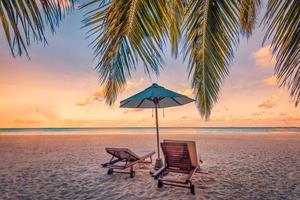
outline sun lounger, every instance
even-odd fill
[[[110,175],[114,173],[114,172],[121,173],[125,173],[130,174],[131,179],[135,176],[134,165],[138,163],[151,163],[152,161],[152,157],[155,153],[154,151],[144,152],[143,155],[139,155],[127,148],[105,148],[105,149],[107,153],[112,155],[112,157],[109,162],[102,164],[102,167],[107,168],[108,168],[108,172],[106,172]],[[124,171],[128,168],[130,168],[129,172]],[[149,159],[149,161],[145,160]]]
[[[200,167],[196,149],[196,145],[194,141],[181,141],[169,140],[165,140],[161,143],[161,147],[164,155],[165,161],[164,166],[154,173],[153,175],[155,179],[158,179],[158,187],[160,188],[164,185],[168,185],[186,188],[189,188],[192,194],[195,194],[195,188],[192,182],[192,178],[194,174]],[[168,172],[182,173],[187,174],[185,181],[171,180],[166,179],[162,176]]]

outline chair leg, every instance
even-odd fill
[[[194,196],[195,194],[195,185],[192,184],[192,182],[190,182],[190,191]]]
[[[130,177],[133,178],[134,178],[135,174],[134,169],[133,171],[133,166],[134,165],[130,166]]]
[[[157,187],[160,188],[164,187],[163,186],[163,182],[159,177]]]
[[[132,170],[130,173],[130,178],[134,178],[135,174],[134,170],[133,172]]]
[[[112,175],[113,173],[113,169],[111,168],[109,168],[107,173],[108,175]]]

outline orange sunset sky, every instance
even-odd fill
[[[11,55],[2,29],[0,27],[0,91],[1,95],[0,102],[0,127],[96,127],[153,126],[152,110],[118,108],[119,101],[149,86],[153,81],[168,88],[193,97],[187,71],[187,63],[182,61],[182,57],[175,59],[170,56],[170,51],[166,52],[164,69],[162,69],[159,77],[152,76],[151,79],[143,73],[143,68],[141,64],[128,83],[126,90],[122,93],[114,106],[108,107],[103,100],[103,95],[94,66],[92,50],[88,46],[90,41],[85,38],[86,29],[80,29],[83,12],[78,11],[67,16],[54,36],[49,34],[47,38],[49,45],[45,47],[41,44],[32,44],[29,49],[30,59],[23,57],[18,57],[14,59]],[[214,107],[209,121],[202,120],[194,103],[180,107],[165,109],[165,117],[160,113],[160,126],[166,126],[300,126],[300,107],[295,107],[289,96],[286,88],[279,89],[276,85],[276,79],[273,75],[275,61],[272,57],[267,44],[262,47],[263,30],[258,28],[250,39],[242,38],[228,77],[220,93],[219,101]]]

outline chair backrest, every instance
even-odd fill
[[[173,168],[182,170],[186,170],[188,171],[192,169],[192,165],[188,150],[188,145],[185,143],[178,143],[164,142],[160,144],[165,158],[165,165],[169,168]]]
[[[139,160],[140,158],[140,157],[129,149],[127,148],[105,148],[106,152],[121,160],[125,160],[130,159],[127,161],[132,161]]]
[[[191,162],[192,167],[196,167],[199,166],[197,150],[195,141],[191,141],[175,140],[164,140],[164,143],[172,143],[187,144],[188,148],[188,151]]]

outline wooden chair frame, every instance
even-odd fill
[[[158,179],[158,185],[157,183],[158,188],[164,187],[162,186],[164,185],[168,185],[177,187],[188,188],[192,194],[195,194],[195,187],[193,183],[192,182],[193,175],[200,169],[197,165],[197,167],[192,167],[191,162],[187,163],[182,163],[182,166],[174,167],[169,166],[168,162],[168,153],[166,149],[166,147],[171,143],[169,142],[167,143],[161,143],[161,146],[164,154],[165,160],[164,166],[154,173],[153,175],[155,179]],[[187,176],[184,181],[180,181],[167,179],[164,178],[164,174],[170,173],[168,172],[175,173],[187,174]],[[188,148],[187,144],[181,143],[172,143],[170,144],[176,146],[179,148],[184,149],[184,153],[187,153],[186,158],[189,158],[186,160],[191,160],[190,156],[188,152]]]
[[[147,153],[147,154],[140,157],[135,154],[131,154],[133,153],[128,149],[126,149],[120,148],[120,151],[118,151],[117,152],[117,148],[115,148],[116,150],[114,153],[112,153],[107,150],[106,149],[107,153],[108,153],[112,155],[112,157],[109,162],[102,164],[102,167],[107,168],[108,168],[108,170],[107,174],[111,175],[114,173],[122,173],[129,174],[132,179],[135,175],[134,166],[135,165],[138,163],[152,163],[152,157],[155,153],[154,151]],[[123,159],[118,156],[118,152],[125,152],[129,155],[128,157]],[[125,171],[128,167],[130,169],[129,172]]]

